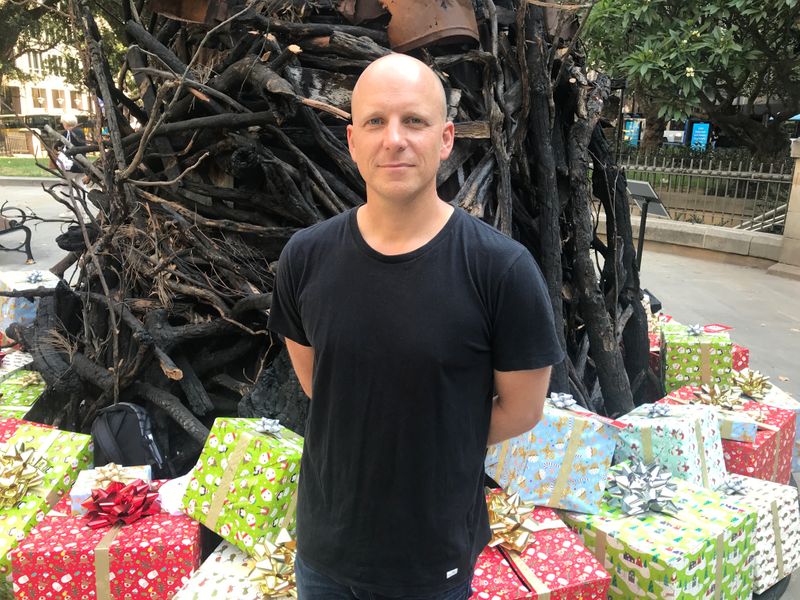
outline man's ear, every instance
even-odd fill
[[[442,147],[440,153],[440,160],[444,161],[448,158],[452,151],[454,143],[454,125],[452,121],[447,121],[444,126],[442,134]]]
[[[348,124],[346,128],[347,139],[349,151],[352,159],[355,163],[354,148],[354,144],[352,138],[353,132],[353,128],[352,124]]]

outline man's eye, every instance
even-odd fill
[[[368,126],[369,125],[379,125],[383,122],[381,118],[372,118],[367,121]]]
[[[415,117],[408,117],[408,122],[415,125],[419,125],[424,123],[424,122],[421,118]]]

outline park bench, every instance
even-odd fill
[[[0,209],[0,236],[18,231],[22,231],[25,235],[24,240],[15,247],[0,244],[0,250],[7,251],[11,251],[24,252],[27,256],[26,264],[35,264],[31,249],[31,229],[25,225],[28,215],[21,209],[14,207],[6,207],[5,204]],[[12,213],[17,212],[18,216]]]

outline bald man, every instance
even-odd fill
[[[446,119],[445,93],[438,77],[423,62],[395,53],[373,63],[361,74],[352,96],[352,124],[346,128],[350,153],[366,183],[366,203],[294,235],[280,257],[269,327],[283,337],[301,386],[311,399],[301,471],[297,515],[297,578],[300,600],[377,599],[389,598],[459,600],[469,597],[474,561],[489,539],[483,482],[485,447],[529,430],[540,420],[551,366],[562,359],[544,280],[526,248],[438,197],[436,171],[453,149],[454,125]]]

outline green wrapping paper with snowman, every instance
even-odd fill
[[[661,327],[661,342],[662,374],[667,394],[686,385],[700,386],[704,384],[730,387],[732,379],[732,343],[727,332],[711,333],[704,331],[702,327],[695,325],[690,326],[668,323]]]
[[[252,553],[254,545],[276,538],[282,527],[293,531],[297,489],[303,440],[300,436],[269,419],[217,418],[214,423],[200,457],[192,472],[183,501],[184,512],[247,553]]]
[[[563,520],[581,536],[585,544],[613,576],[608,598],[615,600],[642,598],[681,600],[713,599],[718,600],[740,600],[751,597],[753,590],[753,565],[755,541],[756,512],[747,505],[735,506],[717,494],[674,477],[657,464],[647,466],[639,461],[615,466],[600,513],[593,515],[563,512]]]

